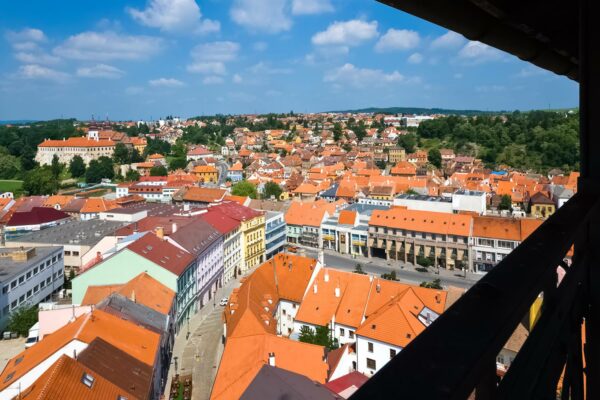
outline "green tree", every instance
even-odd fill
[[[425,281],[420,284],[421,287],[429,288],[434,289],[439,289],[439,290],[443,289],[440,279],[435,279],[432,281]]]
[[[406,133],[408,134],[400,135],[398,138],[398,145],[403,148],[404,148],[407,153],[412,153],[415,151],[417,143],[417,137],[415,134],[411,133]]]
[[[419,256],[417,256],[417,261],[416,259],[417,264],[427,268],[428,267],[433,266],[434,263],[433,260],[427,257]]]
[[[36,306],[27,307],[23,306],[14,311],[10,315],[9,320],[7,328],[9,331],[18,333],[20,335],[24,336],[28,335],[29,330],[38,320],[38,307]]]
[[[138,181],[140,178],[140,173],[135,170],[131,169],[127,171],[127,172],[124,179],[129,182]]]
[[[22,168],[24,171],[28,171],[36,167],[37,163],[35,160],[36,152],[31,146],[25,146],[21,154],[21,164]]]
[[[263,197],[269,200],[272,196],[277,201],[280,197],[283,191],[281,187],[277,184],[274,182],[270,181],[265,184],[263,193]]]
[[[232,186],[231,191],[232,195],[239,196],[249,197],[252,199],[257,199],[257,190],[255,185],[245,180],[241,180],[243,181],[238,182]]]
[[[333,138],[336,143],[342,138],[342,134],[343,134],[341,125],[339,123],[335,123],[333,129]]]
[[[130,154],[130,162],[132,163],[136,163],[143,162],[144,160],[144,159],[137,149],[133,148]]]
[[[510,195],[505,195],[502,195],[498,208],[500,210],[512,210],[512,200]]]
[[[166,167],[162,165],[157,165],[159,166],[155,166],[150,169],[150,176],[167,176],[168,174],[167,168]]]
[[[357,263],[353,272],[359,274],[366,275],[366,271],[365,273],[364,271],[361,264]]]
[[[306,325],[303,325],[300,330],[299,339],[300,342],[309,343],[326,347],[329,350],[333,350],[338,348],[339,346],[337,339],[333,338],[330,330],[328,326],[317,326],[315,330],[310,327]]]
[[[23,184],[23,190],[29,195],[48,195],[55,194],[58,189],[58,181],[54,176],[50,168],[46,167],[38,167],[28,172],[25,176]]]
[[[442,162],[441,154],[439,150],[440,149],[433,148],[435,149],[430,149],[428,153],[428,161],[437,168],[441,168],[441,160]]]
[[[172,170],[185,169],[186,165],[187,167],[187,162],[185,157],[177,157],[170,160],[169,164],[169,168]]]
[[[100,183],[104,179],[108,179],[112,180],[114,177],[114,166],[111,158],[107,157],[101,157],[96,160],[92,160],[89,165],[86,172],[85,177],[87,183]]]
[[[396,271],[392,271],[389,273],[385,273],[381,275],[381,278],[387,280],[395,281],[399,280],[397,278]]]
[[[0,179],[12,179],[16,177],[20,173],[21,169],[21,165],[20,160],[16,157],[11,155],[5,154],[0,154]]]
[[[376,167],[382,170],[385,170],[387,165],[386,166],[386,162],[383,160],[379,160],[375,162]]]
[[[302,325],[300,329],[299,339],[297,339],[301,342],[308,343],[314,343],[315,332],[312,328],[306,325]]]
[[[86,171],[86,167],[84,161],[82,157],[78,155],[75,155],[71,160],[69,166],[69,171],[72,177],[74,178],[78,178],[84,176]]]
[[[131,158],[130,151],[123,143],[117,143],[115,146],[113,154],[113,159],[115,163],[120,164],[126,164],[130,163]]]
[[[60,175],[63,169],[63,165],[60,162],[58,157],[55,153],[54,155],[51,164],[51,170],[53,175],[57,180]]]

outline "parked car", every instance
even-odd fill
[[[29,329],[29,333],[25,343],[25,347],[27,348],[31,347],[36,344],[39,340],[39,322],[37,322]]]
[[[298,249],[297,247],[293,246],[288,246],[288,251],[292,253],[297,253]]]
[[[222,306],[226,306],[228,302],[228,298],[226,297],[225,297],[221,299],[219,303],[221,307]]]

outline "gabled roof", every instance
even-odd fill
[[[240,398],[242,400],[286,399],[287,400],[332,400],[340,398],[322,385],[302,375],[276,367],[264,364]]]
[[[194,260],[194,257],[188,252],[180,249],[166,240],[158,238],[154,233],[148,233],[127,247],[129,250],[147,259],[157,265],[169,271],[178,276],[180,276]]]
[[[255,210],[251,208],[241,205],[236,202],[227,202],[212,206],[210,209],[212,211],[218,211],[224,213],[230,217],[235,219],[239,221],[246,221],[260,216],[264,214],[263,212]]]
[[[15,212],[7,223],[7,226],[22,226],[43,224],[70,218],[70,216],[64,212],[50,207],[33,207],[31,211],[23,212]]]
[[[324,347],[291,340],[265,333],[257,335],[229,338],[225,347],[211,394],[211,399],[239,399],[263,366],[268,363],[270,353],[274,353],[278,368],[304,375],[310,379],[323,384],[327,377],[327,364],[324,360],[325,356]]]
[[[355,211],[346,210],[342,210],[339,214],[338,223],[342,225],[354,225],[356,221],[356,219],[358,215]]]
[[[0,375],[0,391],[11,385],[25,374],[58,351],[73,340],[77,340],[89,344],[99,336],[114,346],[148,365],[153,366],[158,349],[160,337],[158,334],[100,310],[95,310],[90,313],[82,315],[45,338],[34,346],[22,352],[10,360]]]
[[[287,224],[292,225],[302,225],[318,227],[321,225],[326,213],[332,216],[336,209],[336,205],[325,201],[319,201],[317,202],[292,202],[292,203],[286,213],[285,218]]]
[[[130,396],[142,399],[148,399],[152,388],[152,384],[153,368],[152,368],[100,338],[95,338],[84,351],[79,354],[77,360],[79,363],[105,378],[126,392]]]
[[[208,223],[222,234],[226,234],[234,230],[240,226],[240,221],[230,217],[225,213],[219,212],[211,209],[207,212],[200,215],[199,217]]]
[[[169,240],[176,243],[192,254],[198,255],[205,251],[210,245],[221,238],[222,238],[222,234],[218,231],[210,224],[201,218],[195,218],[193,222],[186,225],[180,228],[169,236]]]
[[[185,191],[182,197],[183,201],[210,203],[221,201],[226,194],[226,190],[222,189],[213,188],[195,187],[191,187],[183,190]]]
[[[175,292],[144,272],[135,277],[125,284],[115,285],[89,286],[82,301],[82,305],[88,305],[97,304],[112,293],[118,293],[152,309],[163,314],[169,314],[175,298]]]
[[[101,375],[66,355],[63,355],[49,368],[28,388],[24,390],[18,398],[25,400],[53,400],[58,399],[81,400],[94,400],[117,399],[121,396],[127,397],[129,399],[142,399],[142,397],[134,396],[111,382]],[[84,385],[83,376],[88,376],[94,381],[90,386]]]
[[[90,198],[86,199],[85,205],[81,208],[80,213],[97,213],[107,211],[118,207],[115,201],[105,199],[95,197],[97,198]]]
[[[353,372],[331,381],[325,384],[325,388],[326,387],[333,392],[347,399],[367,381],[368,377],[361,373],[354,370]]]
[[[518,219],[497,217],[481,216],[475,216],[473,226],[473,236],[477,237],[516,241],[523,241],[534,230],[542,224],[542,221],[537,219]]]
[[[43,205],[45,207],[53,207],[57,205],[61,208],[62,208],[66,205],[73,199],[74,199],[74,196],[70,195],[52,195],[47,198]]]

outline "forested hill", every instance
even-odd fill
[[[459,110],[439,108],[429,108],[407,107],[389,107],[385,108],[377,107],[366,108],[353,110],[331,111],[337,113],[362,113],[385,114],[405,114],[428,115],[436,114],[451,115],[457,115],[470,116],[488,114],[496,114],[507,113],[504,111],[494,111],[472,110]]]
[[[417,140],[424,148],[453,148],[457,153],[471,155],[480,158],[490,167],[505,164],[518,169],[544,172],[554,168],[560,168],[568,171],[579,170],[579,116],[577,111],[563,112],[532,111],[525,113],[516,112],[500,116],[484,116],[471,117],[449,116],[421,123],[416,132]]]

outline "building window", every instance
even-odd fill
[[[367,368],[369,369],[376,370],[376,361],[372,359],[368,358],[366,360]]]
[[[2,292],[4,294],[8,293],[8,289],[9,289],[8,285],[7,285],[3,287]]]
[[[39,270],[39,267],[35,267],[33,270],[33,274],[35,275],[38,274]]]
[[[354,331],[350,330],[349,331],[349,338],[352,339],[354,338]]]
[[[478,240],[478,244],[481,246],[493,247],[494,243],[494,241],[490,239],[485,239],[479,238]]]
[[[16,281],[12,281],[10,286],[12,290],[13,289],[17,286],[17,281],[15,280]]]
[[[340,329],[340,336],[343,337],[345,336],[345,329],[341,328]]]
[[[90,389],[93,385],[95,379],[94,378],[94,377],[87,373],[84,373],[81,379],[81,382],[86,386]]]
[[[390,359],[391,359],[395,357],[397,353],[395,349],[390,349]]]
[[[27,298],[31,297],[33,292],[33,290],[31,289],[27,291]]]
[[[27,271],[26,278],[28,280],[31,278],[32,274],[32,273],[30,270],[28,273]]]
[[[373,347],[374,347],[372,342],[368,342],[368,350],[369,352],[373,352]]]

